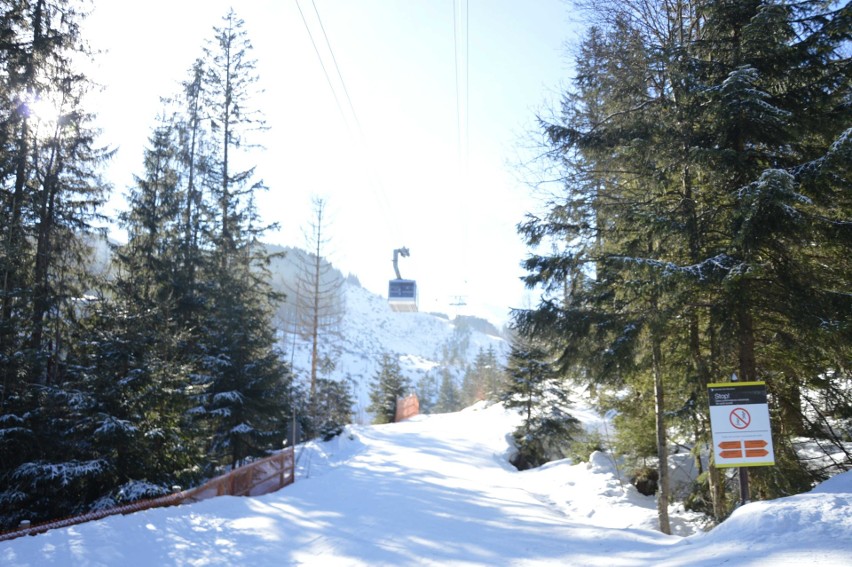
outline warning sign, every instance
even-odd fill
[[[771,434],[765,382],[731,382],[729,383],[716,383],[708,385],[710,416],[716,466],[722,468],[729,467],[770,466],[775,465]]]
[[[750,413],[744,408],[739,408],[739,407],[731,411],[730,416],[730,421],[734,428],[739,429],[746,429],[750,425],[751,419]]]

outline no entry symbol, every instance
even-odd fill
[[[732,426],[737,429],[744,429],[748,427],[751,421],[751,417],[748,411],[743,408],[736,408],[731,411],[729,419]]]

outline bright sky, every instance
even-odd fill
[[[546,113],[570,75],[564,44],[572,39],[568,5],[562,0],[314,0],[252,0],[234,5],[254,45],[263,96],[258,102],[270,128],[261,141],[266,149],[255,157],[259,173],[271,190],[259,199],[264,219],[282,226],[266,240],[283,245],[304,245],[303,231],[311,220],[311,195],[325,197],[331,217],[329,259],[345,273],[354,273],[369,290],[386,296],[388,279],[393,278],[392,249],[407,245],[412,255],[400,261],[401,276],[418,281],[421,310],[479,315],[503,324],[509,308],[527,305],[519,264],[526,252],[514,227],[535,204],[516,167],[538,112]],[[114,207],[141,169],[142,154],[162,97],[173,94],[232,2],[217,0],[153,0],[131,3],[120,0],[94,0],[95,9],[86,26],[92,47],[104,50],[94,77],[107,86],[97,105],[106,143],[119,148],[108,175],[115,187]],[[300,5],[336,90],[339,108],[299,12]],[[352,115],[313,6],[318,11],[354,110]],[[460,310],[450,304],[461,295],[469,304]],[[457,52],[460,69],[457,94]]]

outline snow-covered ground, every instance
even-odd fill
[[[292,565],[596,565],[617,566],[662,565],[852,565],[852,472],[839,475],[806,494],[742,506],[731,518],[707,534],[694,530],[696,519],[672,507],[673,524],[680,535],[666,536],[654,530],[656,512],[653,498],[639,495],[632,486],[620,483],[608,458],[598,452],[588,463],[555,462],[536,470],[518,472],[506,462],[511,449],[507,437],[519,418],[500,407],[479,405],[458,413],[417,417],[405,423],[376,426],[351,426],[340,438],[299,448],[296,483],[278,492],[257,498],[224,497],[186,506],[144,511],[0,543],[0,566],[15,566]]]

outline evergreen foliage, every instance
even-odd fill
[[[495,401],[499,399],[500,395],[504,388],[505,379],[503,370],[497,359],[496,351],[490,345],[487,350],[480,348],[474,361],[473,366],[467,369],[462,381],[461,391],[463,408],[483,400]]]
[[[257,241],[264,231],[255,208],[255,192],[264,188],[250,169],[240,170],[233,163],[246,161],[240,152],[250,147],[249,132],[264,125],[249,103],[257,79],[242,21],[229,11],[202,58],[194,62],[180,96],[167,101],[144,154],[143,170],[127,194],[127,209],[117,217],[129,240],[113,250],[113,262],[106,273],[94,274],[88,250],[91,228],[104,194],[96,168],[110,153],[94,147],[89,115],[82,110],[82,98],[90,84],[74,67],[75,57],[87,55],[78,32],[81,15],[74,2],[41,0],[8,4],[0,18],[2,132],[0,158],[2,308],[0,313],[0,448],[3,456],[0,471],[0,527],[11,527],[21,520],[41,521],[167,492],[176,484],[188,487],[211,473],[280,447],[288,420],[304,402],[276,348],[271,318],[278,297],[268,284],[268,255]],[[47,105],[54,105],[58,118],[39,112]]]
[[[338,381],[326,378],[318,378],[316,385],[316,391],[313,405],[315,413],[312,419],[312,430],[316,432],[321,439],[327,441],[341,433],[346,425],[352,422],[352,410],[354,403],[351,384],[347,381]]]
[[[31,515],[36,517],[76,508],[97,492],[97,480],[109,468],[105,460],[81,445],[90,424],[77,424],[74,417],[87,418],[94,401],[78,388],[79,376],[69,352],[78,336],[80,312],[92,286],[92,275],[86,270],[90,242],[107,187],[99,178],[98,169],[111,153],[96,146],[92,118],[84,108],[84,97],[92,85],[76,64],[90,56],[78,28],[83,15],[76,2],[61,0],[38,0],[34,2],[6,2],[0,20],[0,236],[0,455],[0,526],[8,526]]]
[[[397,357],[386,352],[382,357],[379,370],[370,385],[370,404],[366,410],[374,414],[373,423],[380,424],[395,422],[397,401],[410,393],[411,385],[407,377],[403,374]]]
[[[850,280],[850,214],[848,165],[832,157],[848,153],[850,116],[847,43],[850,35],[850,9],[831,2],[782,3],[773,0],[652,2],[628,1],[590,7],[599,24],[589,29],[578,53],[575,85],[564,96],[561,116],[542,122],[551,163],[560,171],[563,190],[543,216],[530,215],[518,228],[532,247],[553,246],[553,253],[533,253],[526,261],[528,286],[541,286],[547,294],[538,308],[516,312],[515,321],[522,335],[545,342],[556,356],[562,372],[611,393],[609,407],[619,409],[619,435],[634,436],[653,427],[654,435],[620,441],[646,454],[653,443],[659,464],[661,530],[667,531],[667,444],[673,433],[700,448],[709,442],[706,384],[735,373],[745,380],[767,381],[779,465],[755,472],[754,495],[764,498],[799,492],[823,476],[796,456],[795,441],[802,434],[837,440],[825,423],[814,429],[813,415],[824,415],[825,408],[810,402],[818,392],[830,392],[848,406],[849,325],[852,304],[841,290]],[[718,470],[711,466],[707,479],[715,516],[720,519],[730,510]]]
[[[460,388],[453,373],[447,368],[441,367],[440,372],[441,381],[440,383],[437,402],[435,404],[433,410],[436,413],[446,413],[458,411],[464,407]]]
[[[574,441],[581,429],[578,420],[567,411],[570,405],[564,378],[560,376],[548,359],[548,355],[542,348],[518,340],[512,345],[507,370],[508,380],[500,398],[506,408],[519,410],[523,417],[522,423],[512,434],[517,452],[512,461],[515,466],[521,470],[536,467],[551,461],[568,457]]]
[[[438,402],[439,391],[440,385],[435,371],[431,370],[425,373],[417,382],[415,386],[415,390],[419,401],[419,408],[421,413],[426,414],[433,413],[435,407]]]

